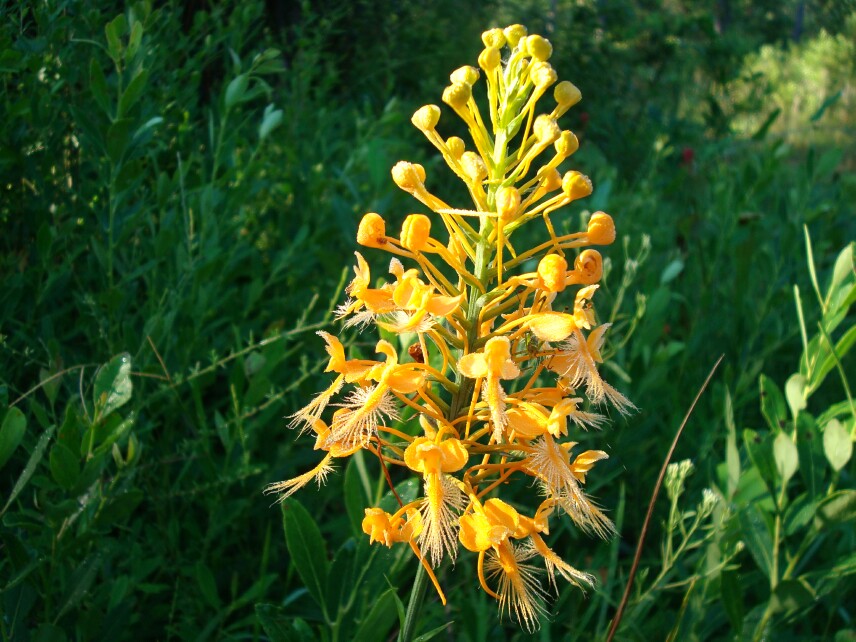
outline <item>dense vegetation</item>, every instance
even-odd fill
[[[359,455],[322,488],[302,491],[285,515],[261,493],[266,484],[294,476],[315,462],[310,440],[295,441],[284,420],[322,387],[323,348],[313,331],[330,327],[352,265],[356,226],[363,211],[382,211],[394,225],[419,207],[390,180],[389,169],[400,158],[424,163],[438,183],[444,172],[408,119],[417,107],[438,100],[451,69],[475,62],[483,29],[519,22],[552,39],[554,68],[581,88],[584,100],[564,118],[582,143],[568,165],[592,177],[596,190],[582,207],[612,213],[620,238],[610,249],[599,312],[613,322],[609,375],[641,410],[592,437],[611,452],[590,490],[616,521],[621,536],[607,543],[582,536],[567,524],[550,534],[555,549],[601,581],[593,594],[563,588],[535,640],[603,639],[624,588],[654,483],[677,426],[715,360],[726,355],[680,442],[668,477],[618,637],[624,640],[856,640],[856,466],[851,455],[856,426],[854,340],[856,204],[856,8],[849,2],[723,0],[714,14],[700,1],[539,2],[351,2],[94,2],[6,2],[0,9],[0,433],[0,630],[2,640],[239,639],[303,640],[390,639],[417,566],[404,551],[369,546],[359,527],[363,506],[388,491],[376,461]],[[529,639],[480,591],[469,563],[438,572],[450,604],[426,603],[421,632],[449,624],[437,640]],[[583,211],[572,206],[556,227],[576,231]],[[377,338],[353,332],[350,348],[370,352]]]

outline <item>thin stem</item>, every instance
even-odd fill
[[[404,623],[398,637],[398,642],[411,642],[415,633],[417,620],[425,595],[428,583],[428,576],[424,567],[421,563],[418,568],[412,589],[408,605]]]

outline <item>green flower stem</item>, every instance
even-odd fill
[[[398,642],[409,642],[413,639],[416,629],[416,624],[424,599],[428,583],[428,576],[424,566],[420,562],[416,575],[409,600],[404,623],[399,633]]]

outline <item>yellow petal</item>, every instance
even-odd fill
[[[572,333],[576,325],[573,315],[563,313],[550,312],[533,315],[527,324],[530,329],[539,340],[553,342],[563,341]]]
[[[460,358],[458,362],[458,370],[465,376],[471,378],[477,378],[487,376],[487,365],[483,353],[471,353]]]

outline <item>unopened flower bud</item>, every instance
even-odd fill
[[[465,144],[463,140],[456,136],[451,136],[445,142],[451,156],[457,160],[459,160],[465,151]]]
[[[554,88],[554,97],[559,106],[566,110],[581,100],[581,93],[579,89],[569,81],[562,81]]]
[[[479,73],[478,69],[472,66],[467,65],[459,68],[452,72],[450,76],[450,81],[454,84],[460,83],[472,86],[479,78],[480,73]]]
[[[480,53],[478,60],[480,67],[486,71],[489,72],[498,67],[501,63],[501,58],[500,49],[496,47],[491,47],[489,46]]]
[[[527,52],[535,59],[541,61],[546,61],[552,55],[552,46],[548,40],[538,35],[532,35],[527,37],[525,44]]]
[[[521,39],[527,35],[528,31],[524,25],[516,24],[505,28],[503,31],[505,37],[508,43],[511,47],[515,47]]]
[[[591,194],[593,190],[591,181],[588,177],[577,171],[569,171],[564,176],[562,180],[562,188],[564,192],[574,200],[585,197]]]
[[[558,125],[556,120],[545,114],[541,114],[536,118],[533,126],[533,130],[539,142],[543,144],[549,144],[558,139],[561,134],[561,130]]]
[[[616,235],[615,225],[611,216],[601,211],[597,211],[591,217],[588,223],[587,234],[589,242],[596,245],[608,245],[614,242]]]
[[[545,166],[538,170],[537,174],[541,182],[543,190],[549,193],[562,187],[562,177],[560,173],[556,168]]]
[[[382,217],[376,213],[367,213],[362,218],[358,228],[357,237],[358,244],[368,247],[381,248],[387,243],[385,231],[385,223]]]
[[[422,214],[412,214],[407,216],[402,226],[400,240],[403,246],[410,251],[417,252],[422,250],[425,246],[430,235],[431,226],[431,222],[429,218]]]
[[[483,159],[477,153],[469,151],[463,154],[460,159],[461,165],[465,175],[473,182],[481,182],[487,177],[488,171]]]
[[[486,48],[494,48],[499,49],[505,44],[506,39],[502,29],[498,28],[494,28],[483,32],[481,38]]]
[[[541,280],[544,289],[550,292],[560,292],[564,290],[566,285],[567,267],[567,262],[564,257],[558,254],[548,254],[542,258],[538,265],[537,272]]]
[[[395,183],[403,190],[410,192],[424,185],[425,177],[425,170],[421,165],[412,163],[405,161],[399,161],[391,170],[392,177]]]
[[[512,186],[506,186],[497,191],[495,198],[497,213],[500,220],[504,223],[509,221],[516,217],[521,201],[521,197],[518,189]]]
[[[465,107],[471,96],[471,88],[468,84],[458,82],[446,87],[442,95],[442,101],[455,109],[461,109]]]
[[[555,83],[558,77],[557,74],[550,64],[546,62],[537,62],[529,66],[529,75],[536,87],[545,89]]]
[[[418,129],[424,132],[434,130],[440,118],[440,108],[434,104],[426,105],[418,109],[412,116],[411,121],[414,125]]]
[[[579,147],[579,141],[573,132],[567,130],[562,132],[554,145],[557,153],[566,158],[576,152]]]

